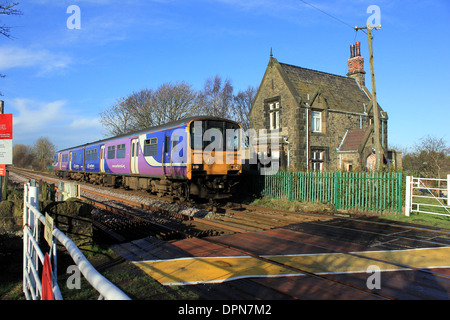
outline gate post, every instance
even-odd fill
[[[28,239],[30,235],[26,232],[24,232],[23,241],[23,290],[28,299],[28,290],[32,291],[33,298],[34,297],[38,296],[39,289],[37,285],[34,277],[30,277],[30,283],[28,283],[27,274],[31,274],[31,269],[38,270],[38,255],[35,248],[32,244],[32,240]],[[29,207],[28,209],[27,203],[31,206],[37,209],[39,208],[39,201],[38,197],[39,193],[39,188],[35,186],[34,180],[30,183],[27,183],[24,188],[24,204],[23,227],[29,229],[36,241],[39,241],[39,230],[38,226],[39,222],[37,217]],[[31,260],[27,257],[27,253],[31,259]]]
[[[411,208],[411,193],[412,195],[411,186],[411,176],[407,176],[406,178],[406,182],[405,193],[406,194],[405,199],[405,216],[410,216]]]
[[[450,174],[448,174],[447,177],[447,206],[450,206]]]

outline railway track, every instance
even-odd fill
[[[104,188],[87,184],[82,184],[83,198],[90,200],[98,206],[106,210],[115,211],[118,215],[120,210],[117,205],[113,206],[107,203],[121,203],[134,213],[127,214],[122,210],[121,215],[126,216],[131,220],[148,223],[147,218],[157,215],[161,220],[163,216],[169,217],[165,224],[195,224],[200,226],[200,230],[207,230],[206,234],[213,235],[216,228],[216,234],[238,232],[259,231],[274,228],[287,226],[291,229],[301,231],[307,228],[322,229],[322,234],[332,234],[331,230],[336,230],[341,233],[357,231],[364,229],[367,234],[377,237],[378,241],[368,244],[369,247],[374,247],[384,244],[392,244],[401,240],[408,242],[426,243],[428,245],[450,245],[450,231],[415,225],[394,223],[374,218],[357,218],[311,213],[298,213],[276,209],[271,209],[236,203],[229,203],[214,210],[204,210],[213,208],[209,205],[203,204],[199,206],[189,203],[175,204],[172,199],[163,200],[156,196],[133,191]],[[21,171],[19,172],[38,179],[46,179],[51,182],[55,183],[59,180],[45,175]],[[398,244],[403,248],[410,248],[412,244]],[[136,208],[142,210],[139,214]],[[183,232],[179,231],[180,237]]]
[[[307,244],[317,248],[351,256],[358,256],[358,253],[343,251],[332,244],[345,241],[360,244],[369,249],[393,250],[426,247],[439,247],[450,246],[450,230],[438,229],[428,227],[388,222],[373,218],[369,219],[342,217],[312,213],[308,214],[302,214],[238,204],[233,204],[211,211],[199,209],[168,209],[174,204],[170,203],[166,206],[151,205],[142,201],[142,194],[130,193],[114,189],[114,193],[123,194],[119,197],[105,194],[99,189],[88,191],[83,187],[84,192],[90,193],[90,197],[84,196],[90,200],[106,207],[106,204],[111,207],[109,211],[121,218],[126,216],[126,220],[135,220],[146,231],[141,234],[135,233],[136,237],[152,236],[162,240],[184,239],[191,237],[199,238],[212,245],[235,251],[243,255],[298,272],[318,281],[330,283],[331,286],[344,288],[379,299],[395,299],[395,297],[375,292],[364,287],[343,281],[336,277],[314,273],[302,268],[287,265],[240,245],[232,245],[224,243],[212,236],[236,233],[257,232],[274,228],[283,228],[313,236],[320,236],[329,240],[329,244],[316,243],[312,241]],[[275,291],[280,298],[298,299],[295,295],[275,289],[263,281],[254,280],[268,291]],[[411,269],[424,274],[431,274],[446,281],[450,281],[450,276],[431,271],[399,264],[398,267]],[[225,285],[230,287],[248,286],[253,280],[237,280]],[[118,233],[117,240],[126,241],[128,236]],[[111,225],[102,227],[117,231],[117,225]],[[206,290],[216,290],[215,285],[205,285]],[[373,259],[373,263],[393,263],[377,259]],[[94,200],[95,197],[104,197],[103,200]],[[150,226],[149,217],[155,218]]]
[[[171,208],[163,208],[168,203],[159,201],[151,204],[145,202],[142,195],[134,196],[132,200],[112,195],[114,193],[120,192],[120,190],[116,190],[112,192],[107,188],[100,188],[89,185],[83,185],[81,189],[81,200],[88,200],[92,205],[101,210],[95,212],[93,219],[93,223],[96,228],[114,240],[121,242],[129,241],[147,236],[154,236],[161,239],[168,240],[190,237],[200,237],[217,235],[232,231],[241,233],[243,229],[234,228],[230,226],[223,226],[212,221],[199,219],[189,215],[181,213]],[[17,174],[21,174],[33,179],[41,179],[53,183],[57,183],[58,179],[44,175],[14,170]],[[129,198],[130,194],[125,191],[125,197]]]
[[[187,202],[177,203],[172,199],[168,198],[164,198],[141,192],[119,189],[115,189],[98,186],[94,186],[90,184],[80,183],[82,195],[85,199],[92,199],[96,205],[103,206],[100,204],[110,201],[114,201],[123,203],[132,207],[136,207],[150,213],[159,212],[169,216],[191,221],[190,224],[207,225],[212,229],[216,229],[218,234],[229,232],[239,232],[258,231],[281,226],[291,223],[318,220],[329,219],[331,217],[302,215],[288,212],[284,212],[285,217],[280,215],[274,216],[270,216],[257,212],[263,208],[250,207],[246,208],[240,204],[225,205],[219,206],[216,204],[198,204]],[[61,180],[44,174],[15,169],[12,171],[30,178],[37,179],[42,179],[52,183],[56,183]],[[95,201],[96,197],[102,197],[106,200]],[[102,209],[108,209],[104,205]]]

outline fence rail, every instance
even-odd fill
[[[254,193],[259,193],[263,196],[274,198],[285,198],[292,200],[327,203],[333,205],[338,209],[354,209],[376,211],[384,211],[402,213],[402,173],[357,173],[335,172],[279,172],[274,175],[265,175],[251,174],[251,185]]]
[[[413,212],[423,213],[446,216],[450,216],[450,173],[445,179],[429,178],[406,176],[405,215],[408,216]]]
[[[40,223],[45,226],[46,222],[46,217],[38,211],[38,187],[32,185],[29,183],[24,185],[24,204],[23,227],[24,232],[23,241],[23,291],[27,300],[31,299],[35,300],[43,298],[43,280],[51,277],[51,289],[53,298],[57,300],[63,300],[58,284],[55,279],[57,278],[57,258],[56,241],[54,241],[50,247],[49,258],[51,255],[51,260],[46,259],[47,254],[44,254],[39,245]],[[129,300],[130,298],[97,271],[77,247],[74,242],[57,228],[53,227],[52,232],[53,238],[60,242],[69,253],[81,273],[92,286],[100,293],[100,297],[109,300]],[[52,267],[51,275],[47,274],[44,278],[44,271],[47,260]]]

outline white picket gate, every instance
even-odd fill
[[[46,222],[46,218],[38,209],[38,187],[28,183],[24,185],[24,203],[23,226],[23,291],[27,300],[37,300],[42,299],[42,286],[40,273],[43,273],[45,255],[42,251],[39,245],[39,224],[41,223],[45,226]],[[80,272],[86,279],[100,294],[99,299],[114,300],[130,300],[130,298],[95,269],[71,239],[54,226],[51,232],[52,236],[64,246],[74,261]],[[57,281],[57,258],[56,241],[53,241],[49,253],[52,269],[52,284],[53,298],[56,300],[63,300]]]
[[[446,179],[424,178],[409,176],[406,177],[405,204],[405,215],[408,216],[413,212],[425,213],[439,215],[450,216],[450,173]],[[431,186],[433,183],[438,185],[437,187]]]

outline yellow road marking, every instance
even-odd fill
[[[230,257],[194,257],[164,260],[138,261],[134,263],[153,278],[164,285],[179,285],[205,283],[218,283],[242,278],[255,277],[273,277],[300,275],[304,273],[250,256]],[[388,251],[372,251],[354,252],[350,254],[340,253],[307,254],[262,256],[266,259],[272,260],[292,267],[317,274],[344,273],[366,272],[370,266],[376,265],[381,271],[408,270],[412,268],[450,267],[450,247],[443,247],[439,248],[428,248]]]

